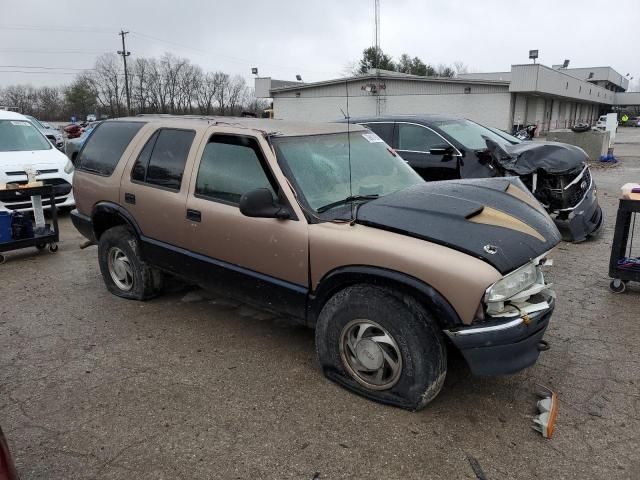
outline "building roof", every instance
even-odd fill
[[[275,93],[294,91],[298,91],[304,89],[316,88],[325,86],[336,85],[354,82],[360,82],[368,80],[377,80],[384,79],[403,80],[415,82],[457,83],[464,84],[508,85],[509,81],[499,80],[473,79],[427,76],[421,76],[381,70],[379,74],[373,73],[348,77],[339,78],[316,82],[305,83],[274,88],[270,88],[270,92]]]
[[[337,123],[304,122],[267,119],[262,119],[247,117],[205,116],[189,115],[179,115],[154,114],[150,115],[141,115],[133,117],[125,117],[106,121],[142,121],[148,123],[161,123],[165,125],[170,124],[182,128],[191,126],[200,128],[204,125],[216,125],[233,128],[246,129],[278,136],[293,136],[316,135],[347,132],[347,130],[364,130],[364,127],[349,127],[345,124]]]

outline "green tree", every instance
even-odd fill
[[[367,74],[370,69],[378,69],[396,71],[396,66],[391,56],[386,54],[378,47],[373,46],[364,50],[362,59],[360,61],[358,70],[360,74]]]
[[[69,116],[73,115],[84,118],[89,113],[93,113],[96,111],[97,97],[97,93],[90,78],[82,74],[75,79],[73,83],[66,88],[64,92],[64,96],[66,109],[65,113]]]
[[[435,73],[435,69],[430,65],[425,64],[420,58],[416,56],[412,58],[407,54],[405,53],[400,56],[397,66],[397,71],[404,73],[415,75],[424,76],[433,76]]]

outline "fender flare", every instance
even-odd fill
[[[460,317],[448,301],[434,288],[421,280],[401,272],[379,267],[352,265],[337,268],[327,273],[320,281],[317,289],[310,294],[307,310],[307,318],[310,325],[314,327],[323,305],[338,291],[351,285],[362,283],[367,283],[379,286],[391,287],[411,295],[429,311],[434,314],[436,320],[441,328],[446,329],[464,325]]]
[[[137,223],[131,214],[123,207],[115,203],[108,201],[101,201],[94,205],[91,216],[93,227],[94,235],[96,239],[99,239],[96,229],[96,224],[95,220],[97,215],[104,214],[115,215],[123,219],[124,223],[133,228],[133,229],[139,238],[142,234],[142,233]]]

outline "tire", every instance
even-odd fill
[[[140,258],[139,241],[136,235],[126,226],[117,226],[108,230],[101,235],[98,245],[99,266],[107,289],[113,294],[123,298],[137,300],[145,300],[160,294],[162,287],[162,273],[150,266]]]
[[[447,369],[447,354],[441,331],[429,313],[410,296],[390,289],[364,284],[344,288],[328,300],[318,318],[315,335],[316,347],[320,365],[327,378],[356,393],[375,401],[415,411],[421,409],[437,396],[443,385]],[[385,340],[375,342],[372,338]],[[382,368],[378,368],[382,357]],[[360,335],[360,340],[352,341]]]

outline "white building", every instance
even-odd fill
[[[273,99],[274,118],[292,120],[329,121],[343,118],[347,113],[351,117],[402,114],[447,114],[466,117],[486,125],[510,131],[514,125],[539,124],[539,131],[567,127],[580,122],[593,123],[599,115],[621,105],[640,105],[640,94],[625,93],[629,81],[610,67],[584,68],[550,68],[540,64],[512,65],[510,72],[463,74],[455,78],[422,77],[386,71],[372,71],[367,75],[310,83],[277,81],[267,77],[255,78],[256,97]]]

